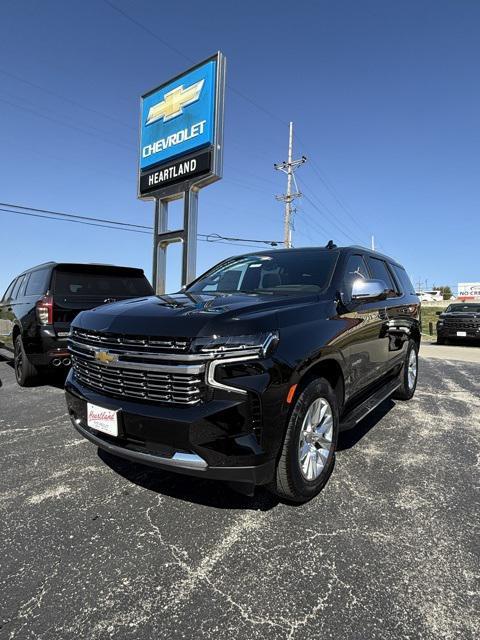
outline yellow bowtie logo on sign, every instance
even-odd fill
[[[151,124],[161,119],[165,122],[178,116],[183,113],[183,108],[195,102],[199,99],[205,80],[203,79],[195,83],[185,89],[182,85],[165,94],[164,99],[160,102],[150,108],[147,116],[146,125]]]

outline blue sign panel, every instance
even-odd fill
[[[215,124],[216,60],[211,60],[142,98],[142,107],[140,165],[142,170],[159,163],[161,163],[214,143]]]

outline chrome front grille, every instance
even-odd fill
[[[111,347],[129,347],[133,346],[140,349],[147,348],[156,351],[186,351],[190,345],[190,340],[186,338],[176,338],[145,336],[135,336],[112,333],[103,333],[78,329],[72,329],[72,338],[77,342],[88,345]]]
[[[449,328],[453,328],[461,330],[470,329],[480,329],[480,319],[470,318],[460,319],[446,318],[443,324]]]
[[[72,356],[74,374],[78,381],[86,386],[103,393],[127,398],[138,399],[160,402],[192,405],[200,402],[203,394],[203,382],[201,376],[197,374],[162,372],[159,367],[158,371],[148,370],[137,370],[133,368],[125,368],[97,363],[72,354]]]
[[[185,352],[191,342],[187,339],[128,336],[86,331],[74,328],[68,341],[69,349],[71,353],[74,376],[82,384],[104,394],[159,403],[186,405],[194,405],[199,403],[205,398],[205,356],[193,356]]]

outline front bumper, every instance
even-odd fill
[[[252,427],[251,411],[248,398],[243,395],[229,394],[229,398],[220,398],[195,406],[168,406],[104,396],[80,384],[70,372],[66,382],[66,401],[72,423],[79,433],[99,447],[119,457],[158,468],[195,476],[251,485],[259,485],[269,483],[274,475],[275,459],[264,451]],[[119,437],[111,437],[89,428],[87,424],[87,402],[111,409],[119,410]]]
[[[475,328],[458,326],[450,327],[447,325],[437,325],[437,336],[441,338],[464,339],[476,339],[480,340],[480,329]],[[465,335],[458,335],[458,332],[467,334]]]

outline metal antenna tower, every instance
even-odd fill
[[[277,200],[285,202],[284,225],[284,244],[286,248],[291,248],[292,244],[292,204],[295,198],[299,198],[302,194],[298,190],[294,175],[295,170],[302,164],[306,162],[307,158],[303,155],[300,159],[292,160],[293,152],[293,122],[289,123],[289,137],[288,160],[274,165],[274,169],[284,172],[287,176],[287,190],[286,194],[279,195],[275,196]],[[292,184],[295,183],[295,191],[292,193]]]

